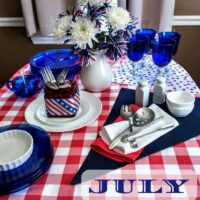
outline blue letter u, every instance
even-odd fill
[[[95,181],[99,181],[98,182],[99,187],[97,192],[93,191],[90,187],[89,189],[89,193],[101,194],[107,192],[107,188],[108,182],[110,180],[103,180],[105,179],[100,180],[96,179]]]
[[[120,180],[114,180],[115,182],[115,188],[116,192],[120,193],[125,194],[131,193],[133,190],[133,182],[136,180],[132,179],[128,180],[118,179]],[[126,181],[130,182],[130,189],[125,191],[125,183]]]

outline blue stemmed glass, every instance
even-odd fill
[[[163,42],[167,43],[168,41],[173,40],[175,41],[175,45],[173,53],[173,56],[175,56],[178,50],[179,44],[181,38],[181,34],[177,32],[160,32],[158,35],[160,40]],[[170,72],[167,69],[169,69],[170,64],[170,62],[168,67],[166,67],[167,72],[168,71],[168,75],[169,73]],[[174,71],[172,70],[171,69],[170,74],[174,74]]]
[[[145,29],[139,29],[136,31],[136,35],[138,35],[146,37],[148,44],[145,50],[145,53],[149,53],[151,49],[151,41],[155,38],[156,34],[156,31],[152,29],[148,29],[144,28]]]
[[[139,77],[138,68],[138,61],[139,61],[143,58],[145,51],[146,48],[148,43],[146,38],[143,36],[136,35],[132,35],[130,38],[130,41],[128,45],[128,57],[132,62],[133,68],[129,73],[133,74],[133,78],[137,78],[138,75]]]
[[[167,42],[169,40],[173,40],[175,41],[175,45],[173,53],[173,56],[176,55],[176,54],[178,50],[179,43],[181,38],[181,34],[176,32],[160,32],[158,35],[160,40],[164,42]]]
[[[136,31],[136,35],[142,36],[146,37],[147,41],[147,46],[145,50],[145,54],[147,54],[151,51],[152,45],[151,47],[151,42],[154,38],[155,40],[156,32],[154,29],[142,28],[143,29],[139,29]],[[145,64],[145,56],[144,54],[142,66],[146,65]]]
[[[152,44],[152,54],[153,62],[159,67],[159,71],[158,69],[159,76],[166,76],[165,69],[165,68],[171,61],[173,55],[176,42],[174,40],[170,40],[164,41],[159,39],[155,39],[151,42]]]

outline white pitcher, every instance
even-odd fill
[[[81,81],[86,90],[93,92],[100,92],[105,90],[110,87],[112,79],[112,70],[111,68],[114,63],[112,65],[107,62],[107,60],[106,56],[102,53],[101,52],[96,55],[96,59],[93,63],[93,64],[87,67],[82,67],[81,74],[80,72],[81,77]]]

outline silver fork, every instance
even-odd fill
[[[120,110],[120,115],[126,120],[130,120],[130,119],[133,115],[134,113],[131,108],[127,105],[122,105],[121,109]]]
[[[130,125],[132,125],[133,125],[133,118],[132,118],[134,114],[134,113],[130,106],[126,105],[122,105],[121,109],[120,110],[120,114],[124,119],[129,121]],[[132,128],[132,126],[131,126],[130,131],[134,130]]]
[[[58,90],[59,88],[55,82],[51,82],[51,79],[48,74],[45,68],[41,71],[41,74],[43,78],[46,85],[50,88],[54,90]]]
[[[49,81],[53,83],[57,83],[53,74],[50,68],[48,67],[50,66],[48,66],[44,68],[45,71],[48,77],[49,77]]]
[[[60,86],[61,85],[65,84],[65,79],[69,71],[68,69],[64,68],[62,72],[58,75],[57,82]]]
[[[41,72],[40,72],[45,83],[49,80],[46,79],[46,76],[43,70],[43,68]]]

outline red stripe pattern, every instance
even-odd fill
[[[45,103],[47,115],[50,117],[66,117],[75,116],[79,108],[80,104],[80,96],[79,91],[78,89],[74,97],[70,98],[45,98]]]

